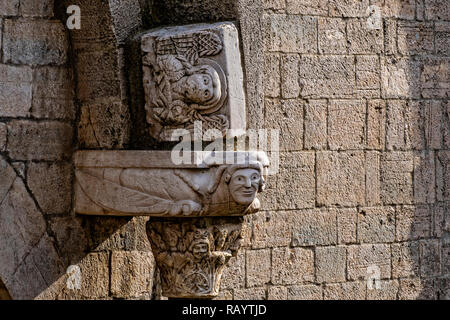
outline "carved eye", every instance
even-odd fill
[[[209,96],[209,91],[207,90],[204,91],[204,96],[207,97]]]
[[[252,177],[252,180],[256,180],[260,178],[259,177],[257,174],[253,174],[255,175],[252,175],[251,179]]]
[[[205,85],[209,84],[209,79],[206,77],[205,76],[203,80],[204,84],[207,84]]]

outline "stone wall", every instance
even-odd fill
[[[0,0],[0,297],[50,299],[160,299],[157,273],[144,229],[146,218],[104,218],[74,216],[72,196],[73,169],[72,156],[75,149],[155,148],[152,142],[139,138],[143,133],[138,95],[129,80],[139,79],[138,70],[133,68],[133,45],[126,41],[140,31],[160,25],[229,20],[237,20],[241,31],[241,50],[245,64],[249,128],[280,129],[280,173],[268,178],[268,190],[262,195],[263,211],[246,219],[248,232],[242,249],[225,270],[220,299],[449,299],[450,197],[450,150],[449,61],[450,5],[444,0],[273,0],[204,1],[84,0],[68,1],[36,0]],[[69,31],[65,27],[65,7],[71,4],[79,4],[82,14],[82,30]],[[81,289],[68,290],[66,269],[72,265],[80,266]],[[367,280],[373,267],[380,272],[381,289],[368,289]],[[379,24],[367,10],[370,4],[380,9],[382,20]]]

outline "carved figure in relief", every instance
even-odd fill
[[[227,85],[225,73],[219,64],[213,60],[203,57],[217,55],[222,49],[222,44],[220,38],[212,32],[202,31],[192,34],[168,37],[160,37],[155,40],[154,47],[154,54],[149,54],[144,57],[144,74],[144,85],[146,93],[146,101],[147,119],[148,123],[154,123],[153,119],[160,123],[161,127],[177,127],[192,128],[194,121],[203,121],[205,129],[215,128],[224,131],[228,126],[228,120],[224,114],[210,115],[221,108],[227,96]]]

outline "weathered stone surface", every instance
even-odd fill
[[[271,282],[274,284],[298,284],[306,282],[314,282],[314,254],[311,249],[297,248],[274,248],[272,251],[272,267]]]
[[[246,287],[255,287],[262,286],[269,282],[271,277],[271,254],[270,249],[265,249],[261,250],[247,250],[246,255]]]
[[[417,277],[413,277],[415,278],[399,279],[400,286],[398,295],[398,299],[403,300],[435,300],[436,298],[434,286],[434,281],[431,279],[421,279]]]
[[[407,58],[400,58],[386,57],[381,59],[381,80],[382,98],[420,98],[420,67],[417,61]]]
[[[282,98],[297,98],[299,95],[300,89],[298,76],[298,72],[299,56],[296,54],[283,54],[281,60],[281,94]]]
[[[378,56],[370,55],[362,55],[360,56],[356,56],[356,83],[358,90],[358,97],[377,98],[380,96],[380,64]]]
[[[397,53],[397,21],[392,19],[385,19],[384,22],[384,51],[386,55],[392,55]]]
[[[88,254],[76,265],[80,271],[80,289],[74,288],[73,289],[66,285],[64,286],[62,290],[58,295],[58,299],[104,299],[108,297],[110,285],[110,267],[109,263],[110,259],[110,253],[106,252],[92,252]],[[70,277],[70,273],[66,273],[64,284],[71,280]]]
[[[304,108],[302,100],[292,99],[287,100],[269,99],[265,99],[265,120],[267,123],[271,123],[271,129],[279,129],[279,151],[298,151],[303,149],[303,119],[304,113],[303,108]]]
[[[317,201],[319,205],[342,205],[344,206],[361,205],[365,204],[365,168],[364,170],[365,157],[363,152],[318,152],[316,156],[317,158],[316,170],[317,174]]]
[[[289,153],[280,153],[280,164],[279,173],[274,177],[276,180],[276,191],[275,195],[276,202],[272,203],[264,203],[265,208],[270,209],[289,209],[312,208],[314,205],[315,199],[314,164],[314,154],[311,152],[293,152]],[[291,190],[288,192],[283,192],[280,190]]]
[[[448,22],[435,22],[435,45],[436,53],[439,54],[446,56],[449,56],[450,52],[450,23]]]
[[[388,204],[409,204],[413,202],[413,155],[411,152],[389,152],[381,154],[381,161],[380,165],[381,169],[381,198],[383,203]]]
[[[230,258],[229,262],[225,267],[223,272],[221,285],[221,289],[231,289],[240,288],[245,286],[245,278],[246,274],[245,270],[246,266],[246,254],[244,250],[240,250],[236,257]]]
[[[416,275],[418,275],[419,271],[419,246],[418,242],[415,241],[411,242],[396,243],[391,245],[392,253],[392,274],[393,278],[404,278]]]
[[[315,262],[316,268],[316,279],[318,283],[326,283],[341,282],[345,282],[346,278],[345,274],[346,272],[346,247],[337,246],[335,247],[320,247],[316,248],[315,253],[316,258]]]
[[[258,213],[252,216],[252,239],[251,243],[253,248],[277,247],[282,246],[287,246],[291,243],[292,223],[293,219],[295,219],[295,212],[264,212]]]
[[[373,28],[367,21],[367,19],[351,19],[347,21],[347,32],[348,50],[350,54],[370,54],[379,53],[383,52],[383,30],[380,28]]]
[[[430,53],[434,52],[434,43],[433,27],[432,23],[403,22],[398,22],[398,32],[397,30],[399,52],[403,55],[423,54]]]
[[[395,211],[393,207],[376,207],[372,208],[363,208],[359,209],[358,220],[358,242],[363,243],[390,243],[395,241]]]
[[[436,187],[437,199],[439,201],[448,201],[450,198],[450,151],[440,151],[437,153],[436,170],[436,175],[437,189]]]
[[[111,149],[122,148],[129,142],[129,118],[128,107],[121,102],[114,98],[110,98],[94,104],[86,105],[82,105],[81,110],[80,121],[78,127],[78,138],[82,148],[106,148]]]
[[[265,15],[264,18],[265,44],[268,51],[281,51],[287,53],[315,53],[317,49],[317,19],[314,17],[305,17],[293,15],[275,14]]]
[[[375,285],[371,288],[373,289],[367,288],[366,299],[369,300],[396,300],[399,288],[399,282],[396,280],[380,280],[379,283],[380,288],[378,289]]]
[[[264,80],[264,95],[268,97],[280,97],[280,81],[281,77],[280,72],[280,57],[278,53],[264,53],[264,66],[263,70],[265,82]]]
[[[33,70],[33,88],[32,111],[32,115],[37,118],[62,119],[73,120],[75,116],[73,78],[70,69],[55,67],[44,67]]]
[[[7,136],[7,127],[5,123],[0,123],[0,152],[2,152],[6,150]]]
[[[288,287],[287,299],[290,300],[320,300],[323,298],[322,295],[322,287],[318,285],[294,285]]]
[[[367,125],[367,146],[369,149],[384,150],[385,146],[385,138],[386,116],[386,108],[384,100],[368,100]]]
[[[0,16],[14,16],[18,15],[20,0],[0,0]]]
[[[366,283],[363,281],[356,281],[354,282],[348,282],[336,284],[326,284],[324,288],[324,300],[364,300],[366,296]]]
[[[328,11],[328,0],[309,0],[301,1],[291,0],[287,0],[287,5],[286,9],[288,14],[314,15],[327,15]]]
[[[20,11],[22,16],[27,17],[52,17],[53,15],[54,0],[42,0],[40,1],[21,1],[20,6]]]
[[[65,64],[67,60],[68,50],[68,41],[65,28],[61,22],[56,20],[29,20],[21,19],[17,20],[5,19],[4,24],[3,49],[3,61],[7,63],[33,65],[46,65],[50,64],[59,65]]]
[[[280,10],[285,8],[286,6],[286,2],[282,0],[265,0],[263,1],[264,5],[264,9]]]
[[[429,237],[431,232],[431,211],[428,206],[402,206],[397,208],[396,219],[396,241],[414,240]]]
[[[111,257],[111,294],[115,297],[120,298],[139,297],[143,295],[151,293],[152,289],[154,265],[155,267],[153,256],[151,252],[130,251],[131,252],[121,251],[113,251]]]
[[[336,212],[333,210],[313,209],[315,210],[298,211],[291,214],[294,220],[292,226],[292,246],[305,246],[328,245],[332,245],[337,243],[337,233]]]
[[[435,203],[435,155],[433,151],[429,152],[422,152],[419,154],[415,154],[414,159],[414,203]]]
[[[420,3],[413,0],[391,0],[389,1],[385,1],[382,9],[382,13],[384,17],[389,17],[403,19],[407,19],[409,20],[414,19],[415,13],[415,6],[417,2],[418,7]]]
[[[27,171],[28,185],[31,191],[36,198],[40,207],[45,213],[54,214],[69,212],[71,208],[72,192],[72,165],[69,163],[56,163],[52,164],[42,163],[31,163]]]
[[[380,153],[376,151],[367,151],[366,154],[366,202],[368,206],[379,205],[381,202],[381,194],[380,171]]]
[[[267,300],[286,300],[287,298],[288,292],[288,288],[284,286],[270,286],[268,289],[268,295]]]
[[[73,129],[69,124],[60,122],[52,122],[48,121],[42,122],[35,122],[23,120],[14,120],[8,123],[8,143],[7,150],[11,158],[18,160],[60,160],[71,156],[72,141]]]
[[[301,55],[299,66],[300,78],[300,85],[301,89],[300,96],[304,98],[320,99],[321,98],[346,98],[353,97],[355,93],[355,77],[354,56],[323,56]]]
[[[450,10],[447,4],[444,2],[437,0],[424,0],[425,4],[425,18],[428,20],[450,20]]]
[[[366,122],[366,103],[362,100],[331,100],[328,109],[328,143],[331,150],[340,150],[363,149],[366,143],[366,134],[365,130]]]
[[[389,245],[385,244],[362,244],[360,245],[352,245],[347,248],[347,274],[348,280],[367,280],[370,275],[371,268],[379,268],[381,279],[389,279],[391,275],[391,254]]]
[[[420,264],[420,276],[423,278],[429,278],[441,275],[441,245],[439,240],[435,239],[429,240],[422,240],[419,242],[420,258],[421,263]]]
[[[326,54],[344,54],[348,53],[348,46],[347,42],[346,29],[346,25],[345,21],[339,18],[324,18],[320,17],[318,20],[318,39],[319,53]]]
[[[330,16],[349,17],[363,17],[367,16],[366,11],[369,5],[369,0],[329,0],[329,12]]]
[[[309,103],[305,104],[305,114],[304,125],[305,129],[304,134],[304,149],[322,150],[327,148],[327,102],[324,100],[310,100]]]
[[[427,98],[448,99],[450,95],[450,78],[449,74],[450,64],[450,58],[446,57],[426,57],[420,62],[420,66],[422,70],[420,77],[420,83],[421,93],[423,98]]]
[[[338,244],[347,244],[356,243],[357,231],[357,224],[358,214],[356,208],[350,208],[346,209],[329,209],[336,211],[337,221],[337,228]]]
[[[265,300],[266,298],[266,289],[264,288],[244,288],[242,289],[234,289],[234,294],[233,296],[234,300]]]
[[[16,66],[12,66],[0,64],[0,103],[1,107],[0,112],[0,117],[24,117],[28,116],[31,108],[32,92],[32,71],[30,67]]]

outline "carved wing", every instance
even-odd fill
[[[171,199],[166,199],[153,195],[144,193],[140,191],[128,188],[109,180],[100,178],[83,170],[78,170],[76,174],[77,182],[83,192],[92,202],[101,207],[112,212],[119,212],[127,214],[158,215],[195,215],[201,212],[202,206],[196,202],[189,200],[174,201]]]
[[[156,51],[157,55],[180,55],[185,57],[194,65],[199,57],[200,57],[217,55],[222,49],[222,43],[218,35],[212,32],[203,31],[196,33],[170,37],[161,37],[156,40]]]

